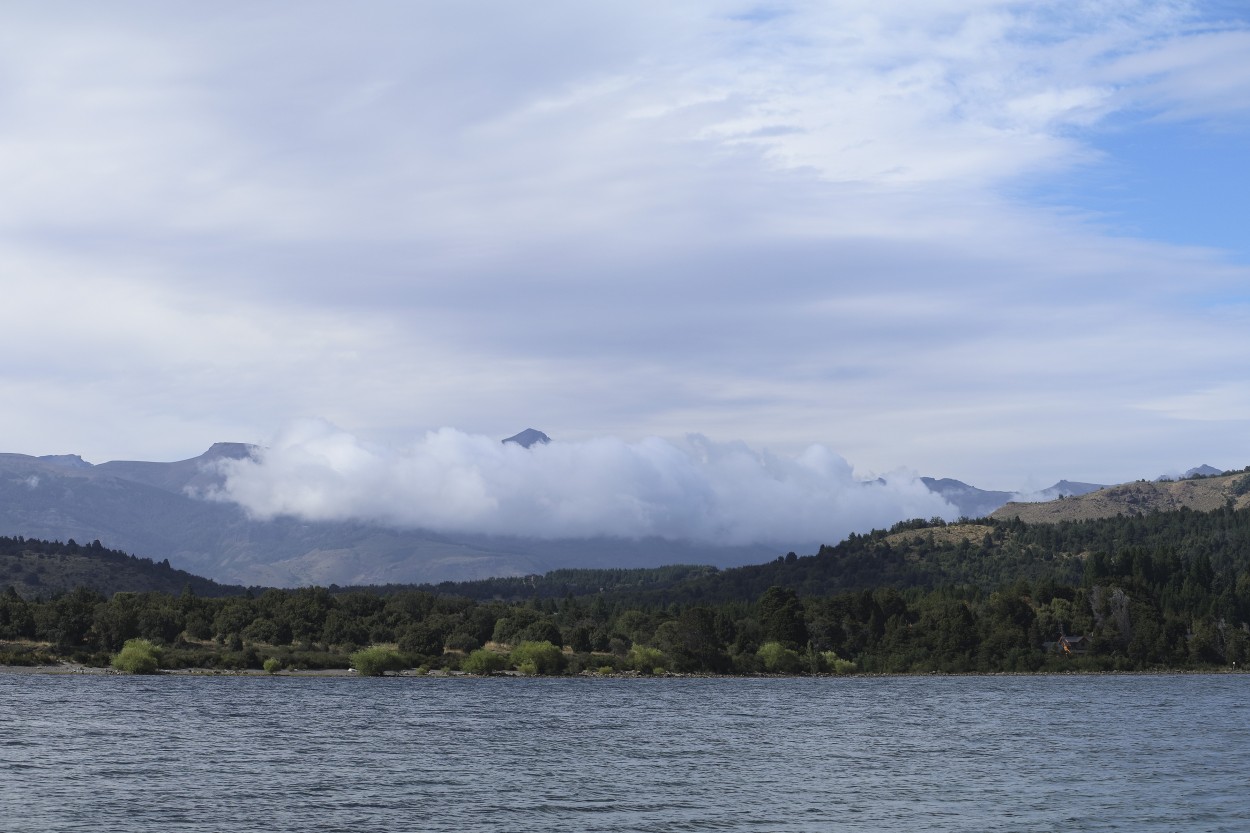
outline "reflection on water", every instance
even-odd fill
[[[1250,831],[1250,676],[940,677],[853,679],[560,679],[172,677],[154,678],[50,676],[0,673],[0,829],[12,833],[59,831],[454,831],[1051,831],[1055,830]]]

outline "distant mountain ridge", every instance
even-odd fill
[[[1051,523],[1102,519],[1122,515],[1132,516],[1183,509],[1210,511],[1231,505],[1235,508],[1250,507],[1250,470],[1225,474],[1207,475],[1192,469],[1197,473],[1183,480],[1144,480],[1112,486],[1062,500],[1042,503],[1011,502],[994,511],[990,516],[999,519],[1019,518],[1027,523]]]
[[[53,541],[101,541],[111,548],[158,561],[168,559],[177,567],[223,583],[260,586],[349,585],[459,581],[499,576],[522,576],[573,567],[657,567],[672,564],[712,564],[723,567],[762,562],[778,555],[775,549],[761,545],[725,546],[653,538],[637,540],[607,538],[551,540],[472,534],[446,535],[426,530],[403,530],[360,522],[312,522],[290,517],[254,521],[238,505],[196,498],[223,483],[216,463],[224,459],[241,459],[255,453],[256,447],[239,443],[217,443],[201,456],[176,462],[114,461],[93,465],[74,455],[35,456],[0,453],[0,534]],[[542,440],[524,432],[517,437],[534,443]]]
[[[75,454],[39,456],[0,453],[0,534],[57,541],[102,541],[106,546],[156,561],[167,559],[176,567],[231,585],[274,586],[434,583],[537,574],[564,568],[639,568],[688,563],[728,567],[767,562],[779,553],[764,545],[726,546],[654,538],[639,540],[608,538],[548,540],[495,535],[434,533],[428,530],[402,530],[361,522],[312,522],[290,517],[254,521],[236,504],[198,499],[222,484],[220,461],[244,459],[258,451],[254,445],[218,442],[200,456],[175,462],[113,461],[93,465]],[[1051,503],[1022,503],[1014,492],[981,490],[959,480],[926,478],[921,481],[970,519],[1010,511],[1045,518],[1070,513],[1074,499],[1106,490],[1098,485],[1063,480],[1029,498]],[[552,441],[544,432],[530,428],[502,441],[528,448]]]
[[[919,478],[929,489],[942,497],[957,508],[963,517],[978,518],[987,516],[1014,499],[1023,499],[1021,493],[983,490],[960,481],[948,478],[936,479],[929,477]],[[1102,485],[1061,480],[1046,489],[1028,496],[1028,500],[1047,501],[1089,493],[1106,487]]]

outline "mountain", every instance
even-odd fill
[[[1211,511],[1230,504],[1237,508],[1250,507],[1250,473],[1240,472],[1218,476],[1203,476],[1185,480],[1138,481],[1109,487],[1065,499],[1042,503],[1010,502],[990,514],[995,519],[1019,518],[1027,523],[1050,523],[1099,519],[1122,515],[1131,516],[1182,509]]]
[[[217,443],[199,457],[173,462],[115,461],[92,465],[73,455],[42,457],[0,453],[0,534],[50,540],[103,541],[107,546],[157,561],[168,559],[174,566],[224,583],[261,586],[348,585],[458,581],[497,576],[523,576],[568,567],[654,567],[677,563],[728,566],[761,562],[776,556],[776,550],[762,546],[727,547],[657,539],[629,540],[604,538],[551,541],[507,536],[445,535],[425,530],[399,530],[359,522],[309,522],[293,517],[253,520],[237,505],[200,499],[192,495],[222,484],[217,462],[246,457],[256,449],[242,443]],[[538,442],[542,440],[523,432],[518,437]]]
[[[114,461],[93,465],[76,455],[32,456],[0,453],[0,534],[58,541],[97,541],[143,558],[162,561],[219,582],[249,586],[347,585],[432,583],[539,574],[563,568],[641,568],[683,564],[728,567],[766,562],[776,557],[777,549],[761,545],[731,547],[655,538],[638,540],[607,538],[552,540],[504,536],[436,533],[428,530],[396,529],[363,522],[312,522],[292,517],[256,520],[235,504],[197,498],[222,485],[219,462],[246,458],[257,451],[252,445],[218,442],[201,456],[174,462]],[[1005,511],[1059,517],[1074,510],[1079,495],[1100,494],[1098,485],[1060,481],[1034,497],[1065,499],[1043,504],[1010,503],[1013,493],[982,490],[955,479],[921,478],[927,487],[958,508],[959,515],[975,518]],[[527,448],[551,441],[544,432],[530,428],[502,441]],[[1103,509],[1098,517],[1118,511]],[[1180,482],[1201,483],[1218,478]]]
[[[956,507],[962,516],[972,518],[984,517],[1009,501],[1015,494],[1008,492],[982,490],[958,480],[948,478],[938,479],[922,476],[921,480],[930,491],[934,492]]]
[[[1220,470],[1206,464],[1189,469],[1179,476],[1168,474],[1162,475],[1155,479],[1162,481],[1169,480],[1179,480],[1195,478],[1216,476],[1225,473]]]
[[[1065,479],[1060,481],[1039,493],[1048,500],[1053,500],[1062,497],[1072,497],[1090,493],[1108,487],[1104,485],[1069,481]]]
[[[542,432],[532,428],[528,428],[523,431],[511,437],[506,438],[500,442],[505,444],[510,443],[515,443],[527,449],[536,444],[546,444],[552,441],[550,437]]]
[[[1020,493],[982,490],[958,480],[948,478],[938,479],[922,476],[921,481],[932,491],[940,495],[959,510],[961,517],[978,518],[987,516],[1014,499],[1022,499]],[[1047,488],[1029,496],[1031,501],[1048,501],[1085,494],[1105,487],[1101,485],[1062,480]]]

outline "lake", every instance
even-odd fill
[[[0,673],[0,830],[10,833],[61,831],[414,831],[1056,831],[1250,831],[1250,675],[906,677],[794,679],[600,679],[193,677],[76,676]]]

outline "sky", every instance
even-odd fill
[[[743,450],[759,471],[821,471],[828,489],[871,478],[954,477],[987,489],[1035,491],[1062,478],[1108,484],[1210,464],[1223,469],[1250,465],[1250,198],[1250,11],[1238,3],[1100,1],[1043,4],[986,0],[626,3],[219,2],[206,4],[52,2],[8,7],[0,34],[0,310],[3,451],[33,454],[77,453],[91,461],[189,459],[217,441],[253,442],[274,449],[273,470],[237,484],[260,512],[290,505],[279,450],[311,458],[353,495],[376,482],[350,483],[353,459],[426,460],[450,436],[463,451],[534,426],[580,453],[607,444],[635,463],[657,442],[713,481],[706,448]],[[456,458],[482,482],[481,457]],[[765,474],[765,482],[794,484],[807,476]]]

